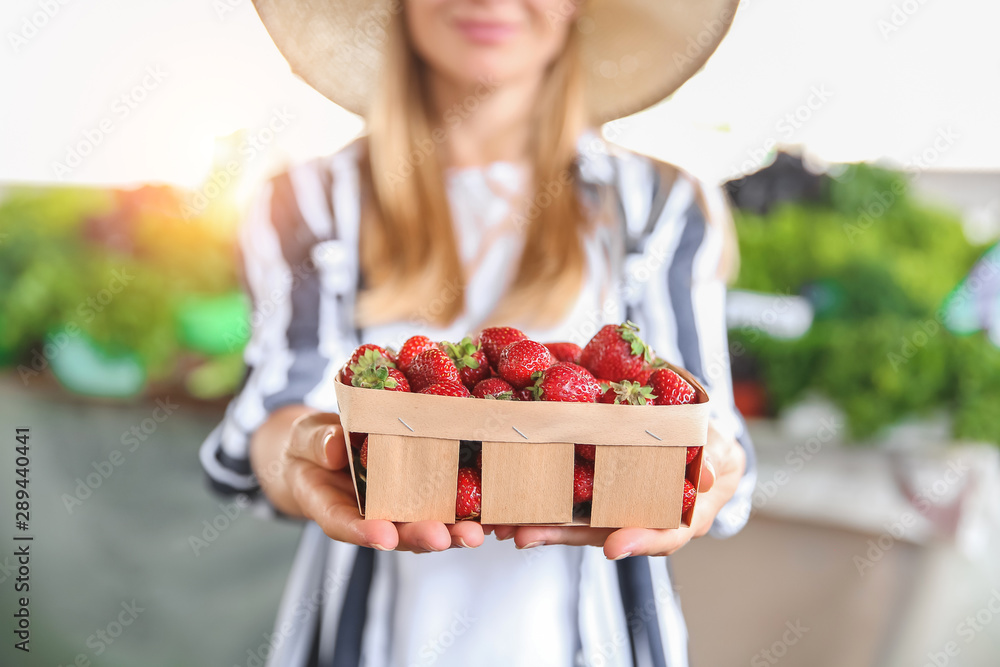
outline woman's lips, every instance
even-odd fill
[[[512,24],[496,22],[476,21],[458,21],[456,24],[458,29],[468,41],[480,44],[499,44],[511,38],[516,33],[516,26]]]

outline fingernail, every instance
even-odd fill
[[[380,551],[389,551],[391,550],[379,544],[374,544],[374,543],[370,545],[373,548]]]
[[[608,560],[616,561],[621,560],[630,556],[632,552],[625,552],[613,558],[612,558]]]
[[[544,541],[536,541],[527,544],[522,547],[517,547],[521,550],[524,550],[532,548],[546,544]]]
[[[711,472],[713,479],[717,476],[716,475],[714,467],[708,459],[706,458],[704,461],[704,466]]]
[[[457,541],[458,541],[459,545],[464,548],[470,548],[469,546],[463,538],[459,537]]]

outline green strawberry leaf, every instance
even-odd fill
[[[630,344],[630,349],[632,356],[641,356],[647,363],[653,360],[653,353],[650,347],[646,345],[638,335],[639,327],[630,321],[627,321],[618,328],[622,339]]]

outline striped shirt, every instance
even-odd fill
[[[430,555],[375,551],[329,540],[314,522],[307,522],[278,614],[269,664],[284,667],[307,665],[585,665],[686,667],[687,634],[667,559],[640,557],[608,562],[599,548],[548,546],[522,552],[490,538],[477,550],[456,549]],[[252,495],[261,513],[275,515],[250,470],[249,438],[275,408],[296,403],[336,413],[333,377],[361,341],[395,345],[416,332],[454,341],[475,330],[502,295],[506,279],[501,268],[514,265],[523,241],[516,226],[504,228],[509,200],[489,192],[522,189],[525,177],[512,165],[500,162],[482,170],[449,171],[446,179],[461,256],[469,268],[465,311],[450,327],[438,328],[414,320],[360,330],[352,318],[360,271],[358,255],[360,141],[333,155],[296,165],[271,179],[262,189],[241,231],[245,278],[253,301],[252,335],[245,352],[247,381],[201,448],[201,460],[213,486],[220,492]],[[755,462],[745,427],[733,403],[724,312],[725,286],[720,274],[725,230],[708,220],[727,214],[721,193],[669,164],[617,149],[590,132],[580,139],[576,181],[584,205],[613,211],[612,219],[584,235],[587,274],[578,298],[563,322],[547,331],[526,330],[534,338],[584,343],[603,323],[633,320],[657,354],[692,371],[712,396],[714,426],[735,437],[747,451],[748,469],[733,499],[718,515],[709,534],[724,538],[743,528],[755,479]]]

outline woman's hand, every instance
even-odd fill
[[[569,527],[497,526],[492,529],[498,539],[513,539],[518,548],[528,548],[545,544],[558,544],[604,546],[605,557],[615,560],[632,555],[671,555],[693,539],[707,533],[720,509],[732,498],[745,471],[746,461],[743,449],[736,440],[723,437],[711,426],[704,454],[704,465],[700,482],[698,498],[690,527],[659,530],[636,528],[606,529],[583,527]]]
[[[402,550],[420,552],[441,551],[454,546],[473,547],[481,545],[484,539],[483,529],[478,523],[466,521],[450,525],[434,521],[403,523],[364,519],[359,513],[353,483],[350,477],[344,435],[338,414],[312,412],[303,406],[291,406],[276,411],[254,437],[251,459],[263,490],[279,510],[292,516],[303,516],[316,522],[331,539],[384,550]]]

